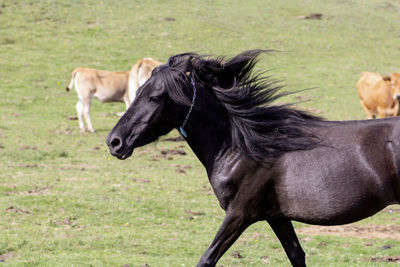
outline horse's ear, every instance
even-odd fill
[[[227,73],[232,75],[240,80],[244,77],[247,76],[257,62],[257,57],[262,53],[267,52],[271,52],[268,50],[261,50],[257,49],[259,50],[251,50],[243,52],[228,61],[224,63],[224,68]]]
[[[179,69],[184,72],[191,72],[193,69],[193,64],[192,62],[195,54],[191,53],[183,53],[185,54],[180,54],[170,57],[167,64],[169,65],[167,66],[172,66],[175,68]]]
[[[189,56],[185,61],[183,61],[181,66],[179,67],[186,73],[191,73],[194,67],[193,68],[193,64],[192,62],[193,56]]]

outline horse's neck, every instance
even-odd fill
[[[214,115],[214,117],[193,116],[190,120],[185,128],[187,135],[186,141],[206,169],[209,174],[212,170],[216,159],[224,150],[228,149],[227,144],[229,144],[231,138],[229,132],[229,127],[227,119],[225,120],[217,120],[218,116]]]

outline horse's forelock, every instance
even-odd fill
[[[185,53],[173,56],[169,58],[168,62],[162,70],[160,68],[161,78],[165,83],[168,93],[172,100],[176,103],[189,106],[191,102],[190,98],[192,93],[190,79],[193,78],[197,84],[201,84],[206,87],[213,87],[217,85],[213,79],[213,77],[220,77],[223,67],[222,58],[218,59],[211,59],[206,56],[199,55],[195,53]]]
[[[183,105],[189,106],[191,102],[187,95],[186,89],[189,83],[185,72],[184,72],[179,69],[173,67],[169,67],[160,71],[159,75],[165,85],[167,92],[169,96],[175,103]]]

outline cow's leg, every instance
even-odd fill
[[[244,212],[227,212],[226,216],[223,222],[214,239],[211,244],[207,250],[203,255],[197,265],[198,267],[202,266],[214,266],[221,257],[237,239],[246,228],[251,224],[249,220],[244,216]]]
[[[83,114],[87,125],[90,132],[95,132],[95,131],[92,125],[90,115],[90,111],[91,99],[86,99],[88,100],[83,101]]]
[[[78,100],[77,105],[76,103],[76,108],[79,124],[79,126],[82,132],[86,131],[85,130],[85,128],[83,120],[83,105],[81,101],[82,100]]]
[[[393,117],[398,115],[399,105],[397,98],[395,101],[396,101],[392,108],[390,108],[386,109],[386,112],[387,116]]]
[[[130,94],[126,94],[124,97],[124,102],[126,106],[126,111],[128,109],[131,103],[131,101],[129,95]]]
[[[305,254],[301,247],[295,232],[292,224],[290,220],[285,218],[274,220],[267,220],[270,225],[280,241],[292,265],[298,267],[302,267],[306,266],[305,259]]]
[[[389,115],[386,109],[378,107],[378,113],[380,117],[380,118],[384,118],[388,116]]]
[[[127,94],[124,98],[124,102],[126,106],[126,110],[128,109],[131,103],[129,95]],[[117,115],[119,116],[123,116],[125,112],[118,112]]]
[[[376,117],[375,116],[365,105],[363,101],[360,101],[363,108],[367,116],[367,119],[371,119]]]

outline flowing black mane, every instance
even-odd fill
[[[311,115],[304,111],[298,110],[289,105],[272,105],[271,102],[291,93],[279,91],[282,87],[268,77],[261,76],[264,73],[254,73],[253,69],[258,60],[258,56],[265,50],[252,50],[244,52],[229,60],[222,58],[213,59],[193,53],[182,54],[171,57],[166,65],[159,70],[167,84],[169,95],[175,102],[186,105],[190,105],[192,93],[188,75],[192,75],[199,90],[210,89],[217,99],[223,106],[228,114],[231,136],[231,145],[237,148],[250,158],[262,162],[279,156],[290,151],[311,149],[320,143],[320,139],[316,133],[312,131],[310,126],[317,125],[322,119],[318,117]]]

